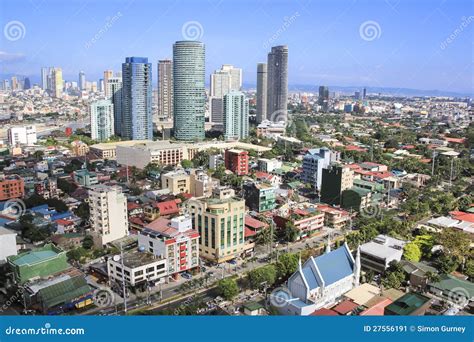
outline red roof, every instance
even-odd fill
[[[388,298],[384,298],[384,299],[373,306],[361,312],[360,315],[379,316],[383,316],[384,314],[384,308],[392,303],[392,300]]]
[[[172,200],[168,201],[156,203],[155,202],[155,206],[159,211],[160,215],[169,215],[179,213],[179,209],[177,205],[176,201]]]
[[[130,217],[129,220],[129,222],[143,227],[145,224],[145,222],[139,217]]]
[[[368,150],[366,149],[358,146],[352,145],[347,145],[346,147],[345,145],[345,150],[348,151],[367,152],[366,151]]]
[[[446,141],[450,143],[464,144],[465,142],[465,138],[459,138],[445,137],[445,141]]]
[[[322,308],[315,311],[310,315],[313,316],[338,316],[338,313],[330,309]]]
[[[248,228],[249,227],[245,227],[245,238],[254,236],[258,233],[257,232],[253,230]]]
[[[355,303],[350,300],[345,300],[334,307],[331,309],[338,313],[342,315],[345,315],[352,311],[359,306]]]
[[[136,203],[132,202],[127,202],[127,210],[131,210],[140,208],[140,205]]]
[[[75,224],[72,221],[63,219],[59,219],[55,221],[57,224],[65,226],[71,225]]]
[[[452,211],[449,213],[452,217],[452,218],[457,220],[470,222],[473,223],[474,223],[474,214],[460,211]]]
[[[253,228],[253,230],[258,230],[266,227],[267,225],[266,223],[258,220],[248,215],[246,215],[245,218],[245,225],[251,228]]]

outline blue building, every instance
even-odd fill
[[[331,151],[327,148],[319,148],[317,149],[310,149],[303,158],[303,171],[301,175],[301,180],[306,183],[309,183],[313,185],[315,189],[319,190],[321,188],[322,174],[322,170],[329,167],[330,163],[337,161],[339,158],[339,153]]]
[[[360,270],[360,254],[359,249],[355,260],[346,244],[345,244],[332,252],[328,247],[325,254],[315,257],[310,257],[302,266],[300,261],[298,269],[288,280],[288,290],[282,290],[273,294],[271,299],[272,303],[277,303],[281,313],[287,315],[310,315],[315,311],[321,308],[335,304],[339,298],[355,287],[359,286]]]
[[[153,136],[152,109],[152,67],[147,58],[141,57],[127,57],[125,63],[122,64],[122,112],[121,125],[116,125],[121,128],[121,134],[122,138],[130,140],[151,140]]]

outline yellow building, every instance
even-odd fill
[[[176,195],[182,193],[191,193],[190,188],[191,190],[191,182],[190,175],[183,170],[176,170],[178,171],[169,172],[161,175],[161,189],[169,189],[172,194]]]
[[[52,74],[52,92],[53,92],[52,96],[58,98],[62,96],[63,88],[63,84],[62,69],[60,68],[54,68]]]
[[[187,207],[193,221],[193,228],[199,232],[200,236],[200,255],[205,258],[214,262],[221,263],[235,258],[244,253],[245,249],[244,229],[245,203],[243,199],[233,197],[228,199],[208,198],[193,198],[188,201]]]

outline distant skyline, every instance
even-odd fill
[[[2,0],[0,4],[0,22],[2,30],[0,48],[1,74],[15,74],[28,76],[38,84],[41,66],[55,66],[63,68],[63,79],[77,82],[79,71],[84,70],[87,81],[97,81],[108,68],[119,72],[126,57],[134,56],[147,57],[152,64],[154,89],[156,86],[157,60],[172,57],[172,46],[175,41],[196,38],[206,45],[206,82],[212,72],[223,64],[232,64],[243,69],[243,83],[255,85],[257,62],[265,62],[272,45],[289,45],[289,85],[335,85],[343,87],[356,86],[372,88],[405,88],[474,94],[472,37],[474,32],[474,14],[472,2],[467,0],[442,1],[384,0],[264,1],[203,0],[199,1],[104,0],[100,1],[20,0]]]

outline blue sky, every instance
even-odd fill
[[[244,84],[255,84],[256,63],[266,61],[266,55],[272,45],[285,44],[289,46],[289,84],[389,87],[447,90],[473,94],[473,45],[474,9],[470,0],[344,0],[262,0],[188,0],[168,1],[134,0],[1,0],[0,5],[0,23],[2,30],[0,45],[1,74],[14,73],[39,77],[40,66],[61,66],[66,79],[76,81],[78,72],[84,69],[87,80],[98,79],[105,69],[119,70],[126,56],[144,56],[149,58],[156,72],[156,60],[172,56],[172,43],[183,38],[183,27],[187,23],[197,29],[200,40],[206,44],[206,74],[210,73],[222,64],[233,64],[243,68]],[[20,28],[20,36],[15,36],[14,25]]]

